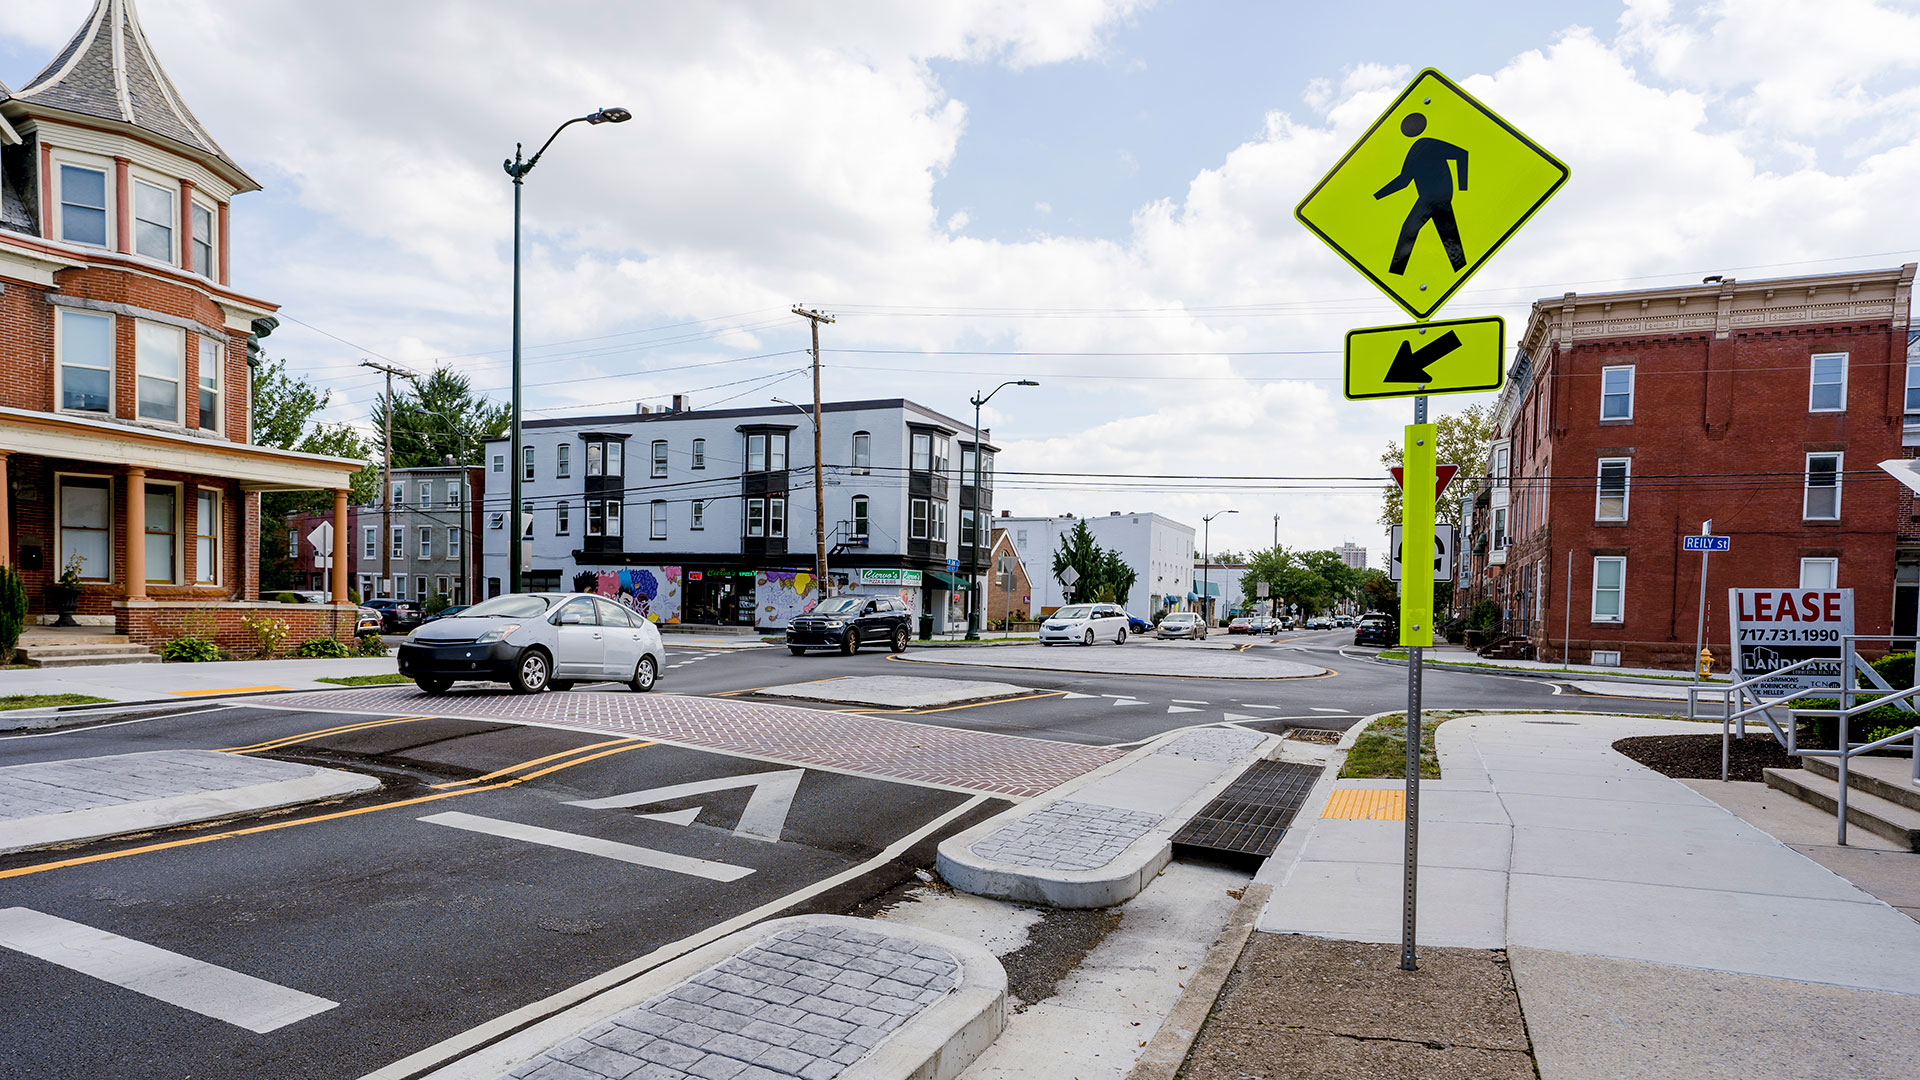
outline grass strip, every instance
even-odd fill
[[[315,681],[346,686],[357,686],[405,683],[413,681],[410,677],[397,673],[370,674],[339,677],[321,677]]]
[[[1381,717],[1372,724],[1356,739],[1339,774],[1341,779],[1405,779],[1406,721],[1404,712]],[[1437,727],[1449,719],[1468,714],[1455,712],[1423,713],[1420,755],[1420,774],[1422,779],[1439,779],[1441,775],[1434,740]]]
[[[61,694],[27,694],[0,696],[0,710],[14,710],[48,708],[62,706],[107,703],[110,699],[81,694],[65,693]]]

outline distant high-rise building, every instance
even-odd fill
[[[1367,569],[1367,553],[1365,548],[1348,541],[1338,550],[1344,562],[1350,567],[1357,569]]]

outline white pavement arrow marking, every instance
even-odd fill
[[[260,1034],[337,1007],[337,1003],[98,929],[22,907],[0,909],[0,945],[135,992]]]
[[[733,833],[738,836],[769,842],[778,842],[804,769],[783,770],[720,778],[634,792],[598,799],[574,801],[568,804],[593,809],[615,809],[628,808],[749,786],[753,792]]]
[[[1170,705],[1167,711],[1169,714],[1201,711],[1195,708],[1176,705]]]
[[[645,819],[654,820],[681,826],[686,826],[693,823],[704,808],[700,806],[696,806],[682,810],[662,813],[644,814],[637,815]]]
[[[1128,706],[1143,705],[1147,702],[1135,699],[1121,699],[1112,701],[1112,705],[1116,707],[1123,706]]]
[[[608,858],[633,864],[728,883],[753,873],[750,868],[684,856],[633,845],[508,821],[455,812],[447,812],[417,819],[425,822]]]
[[[1226,712],[1224,715],[1224,722],[1230,722],[1250,720],[1259,720],[1263,718],[1254,715],[1240,714]]]
[[[1324,707],[1310,707],[1311,710],[1316,712],[1333,713],[1345,715],[1352,715],[1345,710],[1336,708]]]
[[[1168,699],[1177,704],[1205,706],[1211,703],[1207,701],[1188,699]]]
[[[1062,696],[1061,700],[1088,699],[1096,697],[1097,695],[1084,694],[1075,692],[1065,692]]]

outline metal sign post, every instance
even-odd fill
[[[1408,972],[1417,969],[1416,928],[1419,799],[1421,742],[1422,668],[1424,647],[1432,643],[1433,574],[1409,573],[1402,580],[1400,637],[1409,657],[1408,705],[1406,719],[1406,802],[1402,952],[1400,967]],[[1434,542],[1437,465],[1437,428],[1427,423],[1427,396],[1414,396],[1414,424],[1405,429],[1402,540],[1411,551],[1430,551]]]
[[[1702,670],[1701,655],[1704,649],[1704,627],[1708,564],[1708,555],[1715,547],[1710,541],[1727,539],[1712,536],[1712,520],[1708,519],[1702,524],[1700,537],[1683,537],[1683,548],[1698,548],[1701,554],[1700,579],[1696,632],[1696,645],[1692,657],[1696,685],[1703,681],[1705,674]],[[1697,695],[1690,693],[1688,701],[1688,719],[1693,720],[1696,709]],[[1730,545],[1724,543],[1719,546],[1719,550],[1726,550]]]

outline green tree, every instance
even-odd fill
[[[1105,590],[1111,592],[1110,601],[1125,606],[1130,591],[1137,579],[1137,572],[1124,561],[1118,552],[1109,550],[1103,552],[1100,568],[1100,573]]]
[[[1258,601],[1257,586],[1262,580],[1268,584],[1271,597],[1284,605],[1297,605],[1303,614],[1312,615],[1328,610],[1341,601],[1355,597],[1360,583],[1360,572],[1347,565],[1336,552],[1328,551],[1291,551],[1281,546],[1248,556],[1248,572],[1241,580],[1244,604],[1250,605]]]
[[[1060,547],[1053,555],[1052,570],[1055,581],[1059,580],[1067,568],[1072,568],[1078,576],[1072,585],[1065,588],[1066,603],[1085,603],[1095,599],[1103,583],[1104,551],[1099,547],[1085,521],[1079,519],[1071,530],[1060,537]]]
[[[1398,591],[1387,572],[1376,568],[1370,568],[1359,572],[1358,594],[1366,610],[1394,613],[1398,608]]]
[[[397,386],[393,406],[392,451],[394,468],[442,465],[449,457],[461,464],[480,464],[484,453],[483,440],[506,431],[511,415],[510,405],[496,403],[472,390],[470,379],[445,365],[436,367],[429,376]],[[372,407],[371,422],[375,431],[385,431],[388,403],[382,393]]]
[[[1472,404],[1456,415],[1442,415],[1436,420],[1437,434],[1436,446],[1438,463],[1459,465],[1462,478],[1479,475],[1486,469],[1489,450],[1495,433],[1493,408],[1487,404]],[[1383,505],[1379,522],[1390,525],[1401,523],[1401,490],[1390,482],[1383,489]],[[1460,525],[1460,488],[1452,485],[1436,506],[1437,520]],[[1403,455],[1400,442],[1391,440],[1379,459],[1388,468],[1401,466]]]
[[[284,359],[264,358],[254,374],[252,405],[255,441],[261,445],[358,460],[367,463],[350,481],[349,501],[358,506],[378,500],[381,483],[380,472],[372,466],[373,450],[350,425],[317,423],[313,419],[328,403],[329,393],[315,387],[307,378],[288,375]],[[270,525],[261,529],[260,576],[262,590],[266,593],[305,586],[295,576],[293,555],[287,549],[284,522],[293,513],[331,513],[333,493],[324,491],[298,492],[267,492],[262,495],[262,520]],[[336,545],[348,544],[350,537],[336,537]]]

